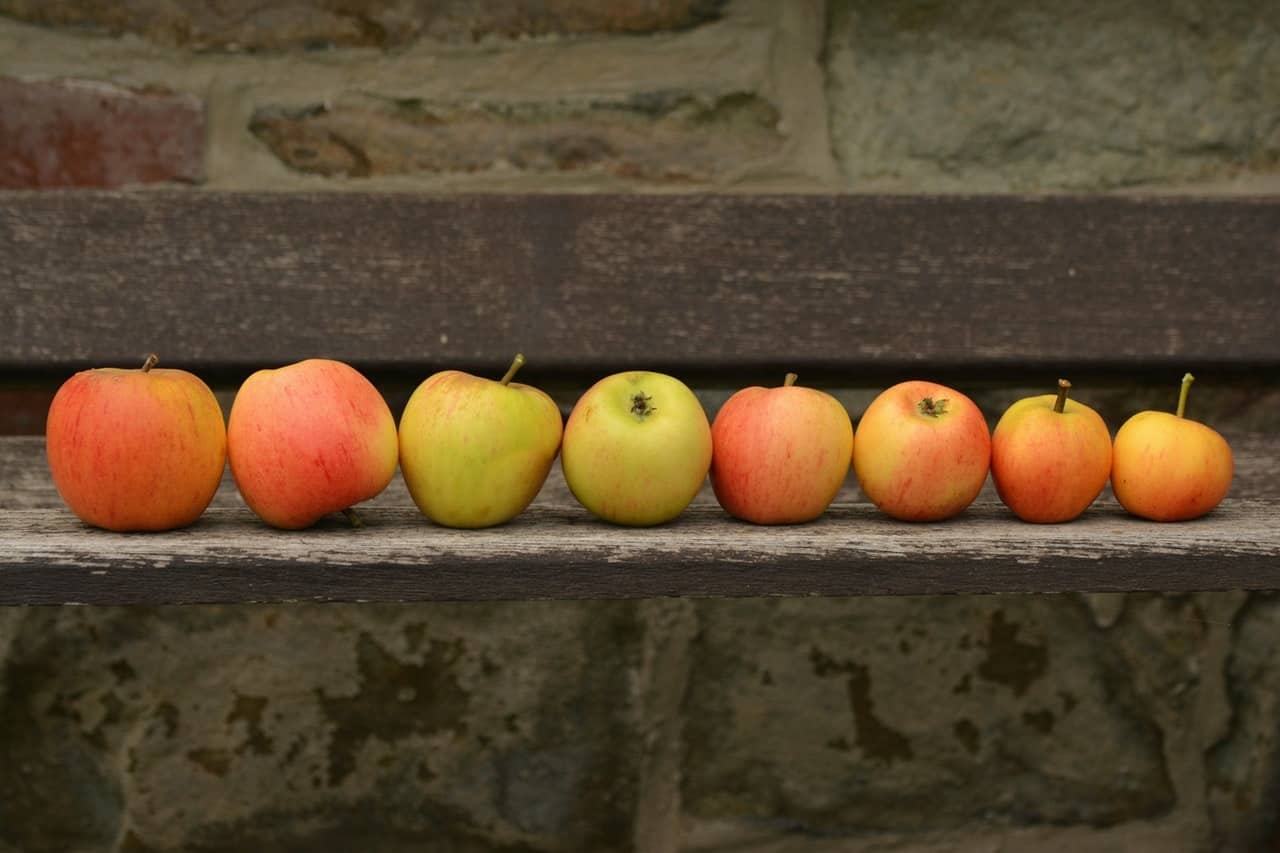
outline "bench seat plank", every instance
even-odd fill
[[[1069,526],[1032,526],[1014,521],[1000,505],[985,500],[952,522],[923,526],[890,522],[866,504],[837,503],[822,520],[802,527],[762,528],[733,522],[715,507],[693,507],[675,523],[656,529],[624,529],[597,523],[575,508],[535,507],[509,525],[484,532],[452,531],[430,526],[411,508],[371,512],[366,527],[353,531],[336,519],[304,532],[267,531],[243,510],[213,508],[193,528],[162,534],[123,536],[89,529],[61,510],[11,511],[0,524],[0,604],[163,604],[278,601],[371,601],[622,598],[674,596],[824,596],[959,593],[1157,590],[1280,589],[1280,536],[1274,523],[1280,503],[1230,499],[1211,516],[1193,523],[1157,526],[1129,518],[1113,502],[1099,506]]]
[[[113,534],[88,528],[59,505],[45,473],[40,439],[0,439],[0,485],[14,486],[0,515],[0,604],[162,604],[280,601],[386,601],[704,596],[837,595],[1163,590],[1280,589],[1280,497],[1276,474],[1278,439],[1256,435],[1232,438],[1241,476],[1230,499],[1207,518],[1180,524],[1153,524],[1128,517],[1108,495],[1071,525],[1041,526],[1019,523],[987,492],[960,518],[940,524],[910,525],[885,519],[848,486],[823,520],[798,527],[763,528],[732,521],[716,505],[708,489],[676,523],[638,531],[599,523],[574,504],[557,469],[530,511],[508,525],[484,531],[452,531],[430,525],[412,508],[400,480],[365,511],[366,527],[353,531],[338,516],[304,532],[277,532],[257,522],[227,483],[202,521],[185,530],[161,534]]]

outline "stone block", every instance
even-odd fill
[[[769,102],[754,94],[742,93],[707,99],[658,93],[607,103],[572,106],[501,104],[467,106],[357,97],[301,110],[266,107],[255,112],[250,129],[291,169],[315,175],[359,177],[411,174],[464,174],[502,171],[539,174],[590,172],[624,178],[673,183],[713,181],[779,151],[784,140],[778,129],[779,113]]]
[[[220,607],[39,610],[24,619],[3,670],[0,739],[0,841],[32,853],[64,849],[183,850],[621,850],[630,850],[641,754],[635,681],[644,630],[632,604],[537,602],[481,605]]]
[[[1254,594],[1236,619],[1235,640],[1227,668],[1227,685],[1232,711],[1229,733],[1207,753],[1208,803],[1220,849],[1229,853],[1276,849],[1280,842],[1280,725],[1280,663],[1275,652],[1280,636],[1280,599],[1274,594]]]
[[[397,47],[424,35],[447,42],[469,42],[487,37],[506,38],[603,33],[648,33],[688,28],[716,17],[722,0],[517,0],[445,0],[231,0],[184,2],[165,0],[0,0],[0,14],[48,26],[84,28],[111,34],[134,33],[161,44],[204,50],[284,50],[358,46]]]
[[[699,606],[703,629],[694,647],[687,710],[683,797],[686,811],[697,822],[730,822],[821,835],[863,836],[876,833],[945,831],[975,824],[1024,827],[1075,824],[1101,826],[1160,816],[1175,806],[1161,748],[1161,734],[1131,690],[1129,673],[1077,597],[990,597],[705,602]]]
[[[1084,190],[1229,177],[1242,170],[1274,171],[1280,156],[1280,5],[1268,0],[1238,0],[1228,3],[1133,0],[1080,7],[1043,0],[996,0],[960,5],[921,0],[839,0],[833,5],[828,40],[828,87],[833,147],[844,171],[856,187],[937,191]]]

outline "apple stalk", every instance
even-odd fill
[[[146,358],[141,368],[142,373],[147,373],[158,364],[159,359],[157,353],[151,353]]]
[[[1059,379],[1057,397],[1053,407],[1053,411],[1060,414],[1064,412],[1069,390],[1072,386],[1068,380],[1064,379]]]
[[[522,353],[517,353],[514,358],[509,368],[500,381],[501,384],[505,386],[509,384],[519,370],[525,363],[525,358]]]
[[[1188,372],[1183,376],[1178,403],[1176,413],[1177,418],[1183,418],[1191,385],[1194,381],[1193,375]]]

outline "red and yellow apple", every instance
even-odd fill
[[[217,490],[225,466],[227,441],[222,412],[211,390],[197,376],[182,370],[154,369],[157,359],[152,354],[140,369],[101,368],[79,372],[60,387],[52,402],[46,425],[46,448],[52,478],[59,493],[74,514],[88,524],[114,531],[159,531],[190,525],[201,515]]]
[[[605,377],[590,388],[577,402],[565,427],[561,451],[561,462],[566,481],[577,500],[596,516],[619,525],[650,526],[674,519],[688,506],[705,481],[712,458],[711,430],[701,404],[691,390],[676,378],[656,372],[632,371]]]
[[[860,419],[854,438],[853,468],[864,493],[880,510],[897,519],[911,521],[933,521],[949,518],[963,511],[975,499],[987,477],[990,458],[990,435],[981,411],[968,397],[950,388],[928,381],[910,381],[897,384],[876,397]]]
[[[1228,493],[1233,474],[1233,460],[1229,445],[1218,432],[1203,424],[1184,417],[1188,392],[1194,377],[1188,372],[1183,379],[1176,414],[1157,411],[1140,411],[1123,424],[1115,436],[1111,475],[1112,487],[1118,501],[1129,512],[1140,517],[1157,521],[1189,520],[1206,514],[1216,507]]]
[[[724,403],[712,425],[713,452],[710,478],[718,501],[731,516],[760,524],[782,524],[812,521],[823,513],[839,491],[849,471],[853,444],[853,428],[847,412],[837,399],[819,390],[794,385],[796,374],[788,374],[782,388],[749,387],[739,390]]]
[[[558,407],[549,396],[537,388],[510,381],[525,359],[519,354],[500,382],[454,370],[436,373],[421,384],[410,397],[402,415],[399,430],[400,465],[411,496],[422,513],[433,522],[449,527],[478,528],[500,524],[518,515],[533,501],[544,483],[561,443],[562,423]]]
[[[1071,384],[1066,380],[1059,380],[1059,393],[1026,398],[1013,403],[999,420],[992,435],[991,473],[999,497],[1021,520],[1038,523],[1065,522],[1078,517],[1100,494],[1110,476],[1112,447],[1110,433],[1104,421],[1093,409],[1067,397]]]
[[[374,497],[386,488],[394,474],[398,456],[396,425],[388,406],[374,386],[355,369],[341,362],[324,359],[308,359],[285,367],[255,372],[243,383],[232,404],[228,426],[228,453],[235,482],[249,507],[268,524],[285,529],[305,529],[329,513],[349,510],[355,504]]]

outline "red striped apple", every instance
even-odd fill
[[[880,510],[897,519],[912,521],[944,520],[961,512],[974,500],[986,479],[990,458],[990,436],[982,413],[968,397],[950,388],[927,381],[905,381],[884,391],[872,402],[860,420],[855,435],[853,454],[854,470],[864,493]]]
[[[1059,393],[1026,398],[1015,402],[1001,417],[992,435],[991,472],[999,497],[1021,520],[1038,523],[1065,522],[1078,517],[1100,494],[1110,476],[1112,447],[1110,433],[1104,421],[1093,409],[1067,397],[1071,384],[1066,380],[1059,380]]]
[[[712,456],[711,432],[704,410],[692,391],[679,380],[661,373],[634,371],[609,376],[593,385],[577,402],[565,427],[561,452],[562,469],[571,491],[582,505],[602,519],[621,525],[646,527],[675,519],[693,499],[706,479]]]
[[[376,496],[387,487],[394,474],[398,456],[396,427],[392,414],[379,392],[363,375],[344,363],[325,359],[308,359],[285,367],[255,372],[243,383],[232,404],[228,426],[228,453],[235,482],[249,507],[268,524],[285,529],[308,528],[325,515],[340,511],[348,513],[353,505]]]
[[[1176,414],[1147,410],[1133,415],[1117,432],[1114,443],[1111,476],[1113,490],[1119,503],[1131,514],[1154,521],[1176,521],[1193,519],[1205,515],[1217,506],[1228,493],[1233,474],[1233,460],[1229,445],[1218,432],[1203,424],[1184,417],[1189,389],[1194,377],[1188,372],[1183,379]]]
[[[152,354],[140,369],[98,368],[77,373],[60,388],[50,406],[46,430],[47,456],[54,484],[71,511],[85,523],[113,531],[160,531],[189,525],[199,517],[214,496],[225,466],[227,441],[222,412],[212,392],[197,376],[183,370],[153,369],[158,359]]]
[[[794,385],[796,374],[790,372],[780,388],[749,387],[738,391],[725,402],[712,425],[713,449],[711,479],[718,502],[730,515],[759,524],[781,524],[807,522],[820,517],[837,494],[849,473],[853,443],[853,428],[847,412],[837,399],[821,391]]]
[[[421,512],[433,522],[449,527],[478,528],[500,524],[520,514],[538,494],[553,463],[561,442],[562,422],[558,407],[547,394],[536,388],[511,381],[525,359],[518,353],[511,367],[499,382],[454,370],[439,372],[428,378],[413,392],[402,414],[399,430],[400,463],[409,492]]]

